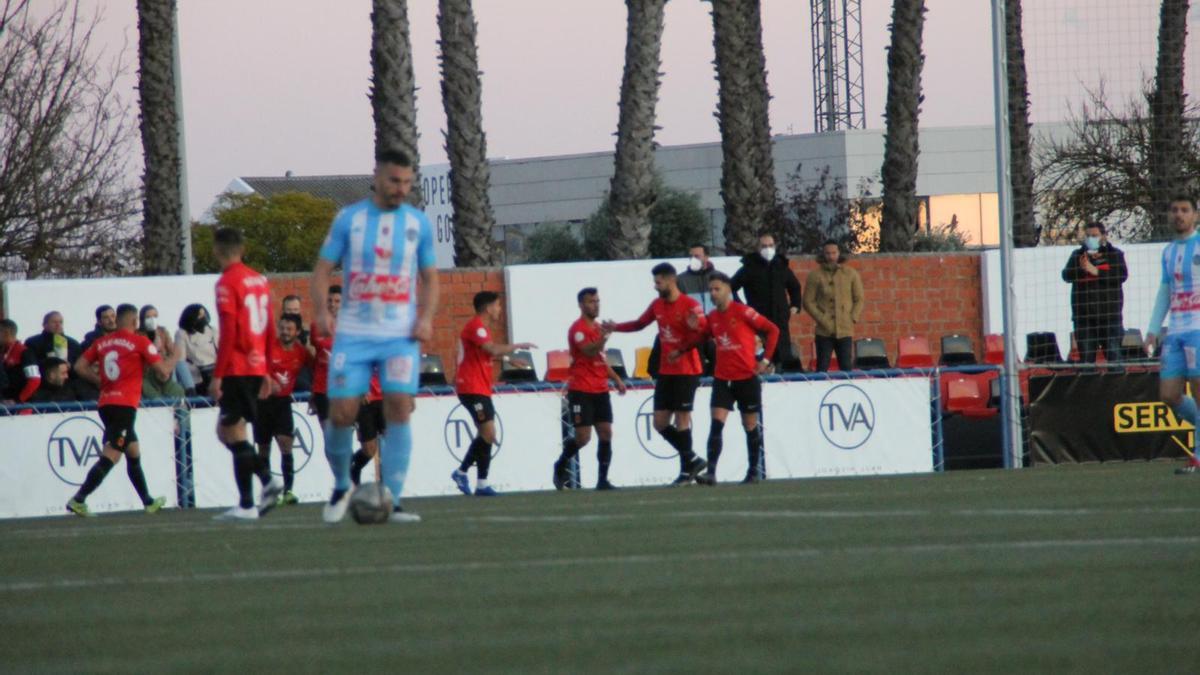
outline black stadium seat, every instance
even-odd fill
[[[1027,334],[1026,339],[1027,346],[1025,360],[1028,363],[1042,364],[1049,363],[1062,363],[1063,359],[1057,343],[1056,337],[1053,332],[1036,332]]]
[[[419,383],[422,387],[427,386],[448,385],[441,357],[435,354],[421,354],[420,376]]]
[[[855,349],[854,370],[889,369],[890,365],[885,344],[882,340],[875,338],[863,338],[855,341]]]
[[[958,334],[942,335],[941,342],[941,356],[940,361],[941,365],[952,366],[973,365],[977,363],[974,347],[970,337]]]

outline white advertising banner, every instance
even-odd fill
[[[84,481],[88,472],[101,456],[103,448],[103,428],[95,411],[0,417],[0,438],[4,439],[5,453],[0,468],[0,518],[66,515],[65,504]],[[139,409],[135,425],[144,472],[151,495],[165,498],[168,507],[177,506],[175,454],[175,420],[171,407]],[[87,500],[88,508],[97,513],[117,511],[140,510],[143,506],[128,479],[123,459],[112,469],[103,483]]]

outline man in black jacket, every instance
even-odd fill
[[[70,368],[66,361],[55,357],[51,357],[42,362],[40,369],[42,377],[40,386],[30,398],[29,403],[52,403],[88,400],[68,378]]]
[[[1104,350],[1107,361],[1114,362],[1120,359],[1120,343],[1123,332],[1123,294],[1122,285],[1129,277],[1123,252],[1107,241],[1104,224],[1092,221],[1085,226],[1084,246],[1072,252],[1062,272],[1063,281],[1071,283],[1071,307],[1080,362],[1094,364],[1098,350]]]
[[[116,314],[115,309],[111,306],[106,304],[97,307],[95,311],[96,321],[95,328],[86,334],[81,345],[81,350],[85,352],[95,340],[116,330]]]
[[[802,310],[801,285],[789,267],[785,256],[776,254],[775,237],[765,233],[759,236],[759,251],[742,257],[742,267],[733,275],[731,287],[736,295],[740,289],[744,292],[746,304],[767,318],[780,329],[779,342],[772,359],[777,371],[798,369],[799,362],[793,355],[789,327],[790,317]]]

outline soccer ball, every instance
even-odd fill
[[[388,521],[393,507],[393,496],[389,489],[381,483],[369,482],[360,485],[354,489],[350,497],[349,512],[354,521],[359,524],[380,524]]]

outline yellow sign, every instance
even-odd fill
[[[1131,433],[1189,431],[1193,429],[1193,425],[1178,418],[1168,406],[1161,402],[1118,403],[1114,408],[1114,426],[1116,433]]]

